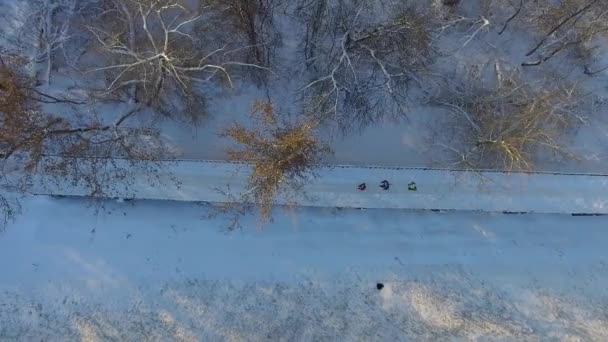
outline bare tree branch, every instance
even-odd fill
[[[541,0],[537,6],[527,8],[531,13],[530,17],[532,24],[542,30],[548,31],[536,45],[526,55],[527,57],[537,52],[538,56],[537,60],[523,62],[521,66],[534,66],[542,64],[560,53],[572,48],[577,48],[581,53],[587,50],[586,44],[592,41],[594,37],[608,32],[608,7],[606,2],[594,0],[565,0],[557,2]]]
[[[206,20],[206,7],[201,8],[203,12],[193,13],[184,6],[181,0],[150,1],[146,0],[126,0],[116,9],[123,13],[123,20],[129,24],[128,41],[123,41],[119,35],[101,27],[88,27],[91,33],[110,59],[110,64],[90,69],[89,73],[102,72],[109,76],[106,93],[120,92],[126,88],[134,89],[129,92],[136,96],[135,100],[149,106],[178,105],[182,107],[168,110],[161,107],[161,111],[174,112],[183,111],[186,104],[195,101],[201,102],[191,107],[201,110],[205,102],[199,86],[192,87],[191,83],[205,84],[222,74],[225,80],[230,86],[234,86],[232,74],[234,68],[251,68],[270,72],[269,68],[255,64],[230,59],[230,54],[236,49],[230,49],[225,45],[205,53],[200,34],[193,31],[200,22]],[[182,104],[174,102],[178,99]]]
[[[308,35],[303,43],[307,68],[312,76],[310,81],[297,91],[304,104],[304,113],[315,116],[320,122],[329,120],[343,130],[355,127],[361,128],[375,122],[388,115],[398,118],[407,118],[406,112],[408,91],[410,80],[418,81],[416,73],[421,70],[432,55],[430,19],[423,11],[386,5],[380,1],[369,2],[361,1],[346,3],[340,1],[316,0],[302,0],[299,4],[298,15],[306,19]],[[363,21],[362,17],[364,12],[368,12]]]
[[[516,10],[516,11],[513,15],[509,17],[498,34],[501,35],[502,35],[507,28],[510,22],[516,18],[520,13],[523,7],[523,1],[525,0],[520,0],[520,3]]]

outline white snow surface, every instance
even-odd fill
[[[295,197],[277,197],[276,204],[288,204],[294,201],[299,205],[321,207],[416,209],[516,212],[608,214],[608,175],[575,174],[457,171],[450,170],[341,166],[321,166],[315,169],[315,177],[310,178]],[[153,185],[149,178],[142,175],[135,177],[128,186],[113,186],[106,193],[107,197],[220,203],[231,202],[240,199],[239,195],[247,191],[248,165],[215,161],[192,161],[183,160],[163,163],[160,168],[164,171]],[[41,175],[38,186],[32,192],[39,194],[86,196],[91,192],[83,184],[78,185],[53,182]],[[378,187],[382,180],[388,180],[392,186],[387,192]],[[367,183],[367,191],[359,191],[356,186],[361,183]],[[418,191],[407,190],[409,182],[415,182]]]
[[[449,112],[413,97],[407,120],[384,120],[343,137],[330,129],[319,132],[335,152],[323,162],[361,166],[321,167],[296,200],[301,206],[272,212],[273,221],[259,230],[256,216],[241,217],[242,230],[227,231],[233,217],[201,202],[227,202],[244,189],[247,166],[221,162],[187,161],[165,163],[166,174],[153,183],[146,174],[135,174],[127,188],[116,184],[107,193],[119,201],[89,201],[85,186],[37,175],[31,196],[21,199],[21,212],[0,238],[0,341],[527,341],[608,341],[608,216],[574,216],[570,213],[608,214],[608,178],[600,175],[533,173],[472,172],[386,167],[391,166],[446,166],[454,161],[436,139],[437,135],[450,142],[450,133],[442,130],[453,119]],[[473,29],[448,32],[435,44],[441,54],[432,64],[425,79],[424,91],[441,90],[444,79],[462,83],[473,70],[486,74],[498,65],[529,83],[547,78],[576,83],[582,92],[592,94],[593,109],[583,113],[585,124],[565,134],[563,143],[578,158],[563,160],[544,155],[535,161],[537,170],[604,172],[608,169],[608,125],[605,115],[607,73],[585,76],[577,53],[561,54],[539,67],[519,68],[526,52],[538,42],[540,33],[514,22],[503,35],[496,34],[512,11],[509,1],[461,1],[462,15],[472,18],[484,15],[492,24],[463,46]],[[248,125],[251,104],[258,99],[270,98],[281,113],[298,115],[297,91],[311,80],[301,69],[304,57],[300,46],[305,28],[292,17],[276,15],[284,39],[274,71],[281,76],[262,89],[237,79],[235,89],[209,92],[209,116],[200,127],[164,121],[158,127],[177,156],[196,159],[224,159],[229,141],[217,135],[234,121]],[[0,47],[34,59],[38,51],[21,38],[26,20],[34,12],[28,1],[0,0]],[[80,99],[102,81],[102,75],[78,72],[58,63],[48,94]],[[113,121],[124,104],[94,102],[78,107],[50,104],[43,107],[51,113],[95,115]],[[605,41],[598,41],[593,54],[593,67],[602,68],[607,60]],[[130,125],[156,127],[157,116],[147,112],[128,121]],[[383,178],[392,183],[387,193],[377,187]],[[481,11],[481,3],[494,3],[493,14]],[[369,190],[360,193],[355,186],[366,181]],[[416,182],[417,192],[407,191],[408,182]],[[100,58],[93,49],[83,59]],[[534,213],[504,216],[503,211]],[[442,212],[398,209],[438,209]],[[65,198],[40,194],[77,196]]]
[[[301,208],[273,213],[275,220],[261,231],[255,229],[256,217],[243,217],[243,230],[228,232],[224,229],[228,217],[213,215],[213,208],[189,203],[151,201],[107,202],[90,206],[83,199],[36,196],[23,199],[21,216],[0,236],[0,341],[444,341],[448,340],[481,341],[608,341],[608,220],[604,217],[575,217],[568,215],[512,215],[455,212],[443,214],[418,211]]]

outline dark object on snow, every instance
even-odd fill
[[[456,5],[461,1],[459,0],[443,0],[443,4],[448,6],[452,6]]]
[[[366,189],[366,183],[362,183],[358,185],[358,190],[363,191],[367,190]]]
[[[410,182],[408,185],[408,190],[411,191],[417,191],[417,186],[415,182]]]
[[[387,180],[383,180],[381,183],[380,188],[382,188],[384,190],[388,190],[390,186],[390,184]]]
[[[377,283],[376,287],[378,290],[382,290],[384,287],[385,286],[381,283]]]

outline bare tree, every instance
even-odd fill
[[[17,52],[31,57],[36,65],[42,65],[41,80],[47,86],[50,82],[55,59],[61,51],[65,57],[65,45],[78,30],[74,30],[72,26],[75,17],[79,16],[84,9],[93,4],[96,0],[25,0],[20,4],[21,8],[19,15],[14,14],[10,17],[0,16],[5,26],[10,26],[5,30],[12,33],[2,35]]]
[[[310,82],[300,90],[306,105],[306,113],[313,113],[323,119],[333,119],[342,128],[357,126],[362,127],[378,120],[388,114],[402,118],[406,113],[409,82],[418,80],[416,74],[425,66],[432,54],[431,44],[433,37],[430,26],[432,20],[421,9],[396,7],[381,2],[355,1],[350,2],[326,0],[304,0],[299,3],[297,14],[305,19],[307,33],[303,46],[308,69],[313,76]]]
[[[51,79],[52,70],[57,52],[62,51],[65,57],[65,44],[68,42],[78,29],[74,30],[72,26],[75,17],[80,16],[81,12],[93,4],[96,0],[30,0],[30,5],[33,10],[25,24],[23,30],[26,37],[30,37],[37,52],[35,59],[35,63],[44,63],[44,70],[42,78],[43,83],[47,85],[50,83]]]
[[[95,111],[96,106],[79,106],[92,103],[86,92],[78,92],[83,98],[67,99],[59,95],[43,93],[38,87],[36,80],[25,72],[30,61],[25,60],[23,64],[6,63],[0,58],[0,150],[3,167],[10,166],[12,181],[19,174],[17,188],[24,189],[32,185],[36,174],[44,174],[50,188],[61,186],[76,186],[87,189],[90,195],[103,196],[116,187],[123,187],[122,194],[134,182],[147,177],[149,182],[157,181],[163,172],[158,161],[173,157],[173,150],[161,136],[159,129],[144,126],[134,121],[150,106],[173,118],[185,112],[191,122],[197,121],[204,109],[203,86],[220,77],[230,86],[233,81],[233,71],[238,68],[267,68],[233,59],[235,47],[224,44],[211,44],[201,37],[203,32],[195,32],[194,24],[205,19],[205,12],[187,9],[188,1],[168,0],[105,0],[96,2],[97,6],[82,7],[89,19],[88,30],[99,49],[89,51],[94,58],[84,59],[101,65],[86,66],[90,73],[97,73],[107,77],[100,99],[118,99],[117,113],[111,113],[106,110]],[[48,43],[49,58],[53,59],[53,51],[61,48],[72,30],[61,23],[85,1],[44,0],[46,18],[51,20],[49,35],[41,35]],[[57,113],[50,112],[42,103],[59,103],[67,105]]]
[[[544,0],[528,9],[531,13],[530,17],[538,27],[546,32],[534,47],[527,52],[528,57],[536,55],[536,59],[522,63],[523,66],[532,66],[539,65],[560,53],[574,47],[581,48],[583,44],[589,42],[598,35],[608,33],[608,3],[600,0],[565,0],[557,2]]]
[[[56,184],[65,186],[78,183],[89,190],[92,196],[101,196],[120,181],[126,184],[129,180],[127,176],[138,172],[142,176],[151,176],[154,172],[155,166],[154,161],[168,157],[170,150],[155,130],[125,126],[126,119],[140,110],[140,106],[133,105],[117,116],[115,120],[108,122],[99,117],[88,115],[69,117],[51,114],[42,109],[39,102],[40,93],[34,86],[35,81],[28,77],[17,64],[6,62],[4,58],[0,58],[0,144],[3,168],[9,166],[15,188],[23,190],[27,187],[33,172],[41,172],[55,180]],[[142,173],[142,167],[148,170]]]
[[[49,85],[51,77],[51,71],[53,63],[53,55],[56,50],[62,47],[64,43],[69,37],[71,18],[76,8],[76,0],[42,0],[36,6],[39,10],[37,16],[37,20],[40,32],[38,41],[39,41],[40,50],[36,60],[37,62],[46,61],[46,66],[44,76],[44,83]]]
[[[243,56],[245,62],[268,68],[272,66],[276,48],[280,42],[280,33],[275,29],[274,13],[281,0],[205,0],[213,14],[212,21],[224,29],[215,32],[221,39],[226,40],[226,35],[230,35],[233,42],[244,48],[239,51]],[[270,73],[259,69],[249,69],[253,74],[255,81],[264,82]]]
[[[433,100],[433,103],[444,106],[452,113],[440,134],[434,138],[435,142],[455,157],[454,165],[474,169],[533,170],[536,158],[543,153],[549,153],[559,157],[574,158],[562,144],[568,132],[576,128],[577,124],[583,122],[584,118],[578,116],[576,108],[582,104],[582,97],[577,92],[575,87],[550,87],[536,86],[518,81],[516,77],[502,74],[497,66],[497,83],[495,87],[488,87],[476,77],[468,79],[459,84],[450,83],[443,95]]]
[[[192,32],[195,23],[206,19],[206,8],[202,7],[202,12],[194,12],[186,7],[185,1],[177,0],[140,0],[108,1],[109,8],[105,9],[100,18],[119,15],[124,27],[120,28],[88,27],[110,61],[108,65],[92,69],[91,72],[104,72],[107,76],[107,93],[114,93],[127,90],[135,100],[146,105],[156,105],[158,109],[168,114],[178,112],[186,112],[190,115],[189,119],[195,121],[203,114],[205,101],[200,86],[208,83],[217,76],[221,76],[232,87],[231,69],[244,67],[263,69],[267,68],[254,64],[233,60],[232,55],[235,51],[226,45],[210,49],[205,43],[202,32]]]
[[[271,103],[263,102],[258,102],[253,107],[252,115],[256,123],[255,128],[248,128],[236,123],[226,130],[225,135],[240,145],[242,149],[229,149],[229,156],[230,160],[246,162],[251,164],[251,173],[249,177],[248,189],[244,196],[246,202],[259,204],[261,223],[269,218],[271,208],[279,192],[283,191],[290,192],[298,189],[305,180],[312,175],[313,165],[329,150],[324,144],[320,143],[314,132],[316,125],[312,121],[306,120],[293,123],[280,122]]]

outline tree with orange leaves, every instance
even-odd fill
[[[253,106],[252,115],[254,122],[254,128],[247,128],[240,124],[234,124],[225,131],[225,135],[240,145],[242,149],[230,149],[228,153],[230,160],[251,163],[251,172],[249,176],[247,194],[251,194],[253,202],[259,205],[262,224],[269,218],[271,208],[277,195],[282,191],[294,191],[311,175],[314,165],[330,149],[315,136],[316,123],[309,120],[298,121],[294,123],[280,122],[272,104],[268,102],[256,102]]]

